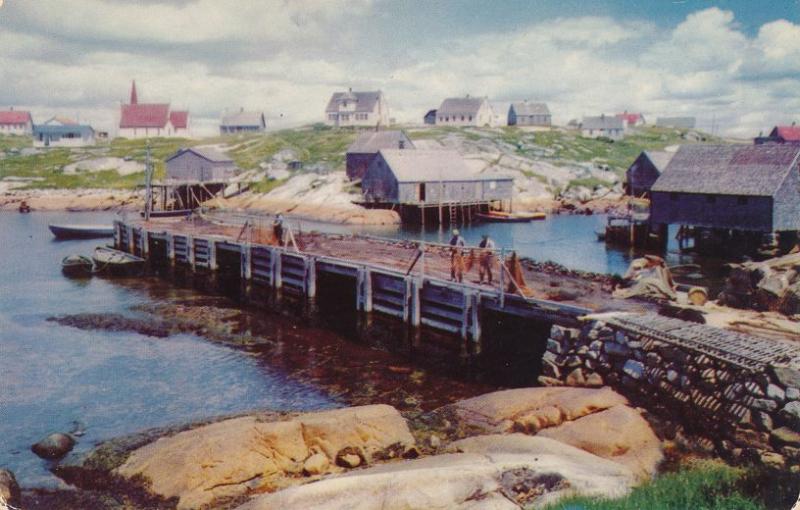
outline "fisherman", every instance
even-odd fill
[[[479,272],[479,281],[482,285],[485,275],[488,275],[488,283],[491,284],[493,279],[492,272],[492,265],[494,261],[494,254],[495,244],[488,234],[483,234],[481,242],[478,244],[482,251],[480,255]]]
[[[284,231],[283,226],[283,217],[281,213],[278,213],[273,222],[273,233],[276,240],[279,246],[283,246],[283,235]]]
[[[451,267],[451,281],[456,281],[460,283],[463,281],[464,264],[462,251],[465,246],[465,241],[458,229],[453,229],[450,241],[451,251],[451,259],[450,263]]]

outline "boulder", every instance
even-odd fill
[[[380,451],[392,448],[400,450],[414,446],[414,441],[405,421],[394,408],[382,404],[306,414],[289,420],[268,422],[251,416],[222,421],[159,439],[132,452],[126,462],[114,471],[126,479],[142,477],[150,481],[150,491],[165,498],[178,498],[178,509],[195,508],[210,504],[216,499],[240,496],[254,489],[269,491],[304,481],[302,474],[317,475],[339,470],[335,465],[337,454],[349,447],[369,459]]]
[[[59,459],[71,451],[75,444],[75,440],[69,435],[62,433],[54,433],[49,435],[33,445],[31,449],[35,454],[44,459]]]
[[[11,507],[18,507],[20,504],[20,499],[21,495],[20,488],[13,473],[9,470],[5,469],[0,469],[0,501]]]
[[[596,389],[557,386],[551,387],[521,388],[494,392],[458,402],[449,407],[453,410],[459,425],[467,435],[498,433],[505,433],[513,431],[535,432],[543,428],[558,425],[565,421],[573,420],[591,413],[627,403],[625,398],[607,387]]]
[[[611,408],[542,431],[537,435],[557,440],[610,460],[626,465],[641,479],[646,479],[655,474],[658,465],[663,458],[660,442],[648,423],[639,412],[625,405],[618,405]]]
[[[312,484],[292,487],[275,493],[259,496],[241,506],[236,510],[295,509],[368,509],[381,508],[385,510],[445,508],[462,510],[473,509],[517,510],[522,506],[543,506],[554,502],[566,495],[578,494],[612,498],[624,496],[637,479],[628,468],[566,445],[547,439],[515,434],[474,437],[454,443],[451,448],[464,453],[450,453],[403,462],[387,464],[324,479]]]

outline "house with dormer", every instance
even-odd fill
[[[325,108],[325,123],[330,126],[339,127],[368,127],[387,126],[389,122],[388,104],[382,91],[355,92],[350,89],[345,92],[334,92]]]

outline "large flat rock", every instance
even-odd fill
[[[215,499],[242,495],[253,489],[274,490],[292,483],[301,483],[309,478],[303,475],[303,461],[320,452],[329,458],[324,472],[341,471],[335,466],[336,454],[347,447],[358,452],[367,463],[379,452],[390,448],[401,452],[415,444],[405,421],[393,407],[384,405],[373,405],[306,414],[291,420],[270,422],[261,421],[255,417],[243,417],[215,423],[159,439],[132,452],[126,462],[115,471],[124,478],[144,477],[149,482],[152,492],[166,498],[177,497],[179,509],[197,508],[212,503]]]
[[[299,509],[380,509],[384,510],[403,509],[514,509],[544,506],[564,496],[578,493],[593,496],[619,497],[626,494],[635,481],[633,473],[626,467],[554,440],[516,434],[505,436],[481,436],[456,442],[452,446],[458,453],[449,453],[415,460],[385,464],[324,479],[315,483],[288,488],[275,493],[258,496],[236,510]]]

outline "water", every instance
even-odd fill
[[[0,213],[0,361],[0,466],[12,468],[23,486],[53,486],[59,482],[46,470],[48,464],[31,453],[29,446],[51,432],[72,430],[75,420],[87,427],[75,450],[84,451],[100,440],[157,426],[179,423],[216,415],[256,409],[309,410],[338,405],[322,391],[294,379],[243,351],[220,346],[191,335],[177,335],[166,338],[153,338],[126,332],[84,331],[46,321],[48,316],[84,312],[126,312],[131,307],[151,300],[146,290],[99,278],[74,281],[60,275],[60,259],[70,253],[88,253],[104,240],[55,241],[47,228],[48,222],[96,223],[111,219],[111,215],[38,213],[27,215]]]

